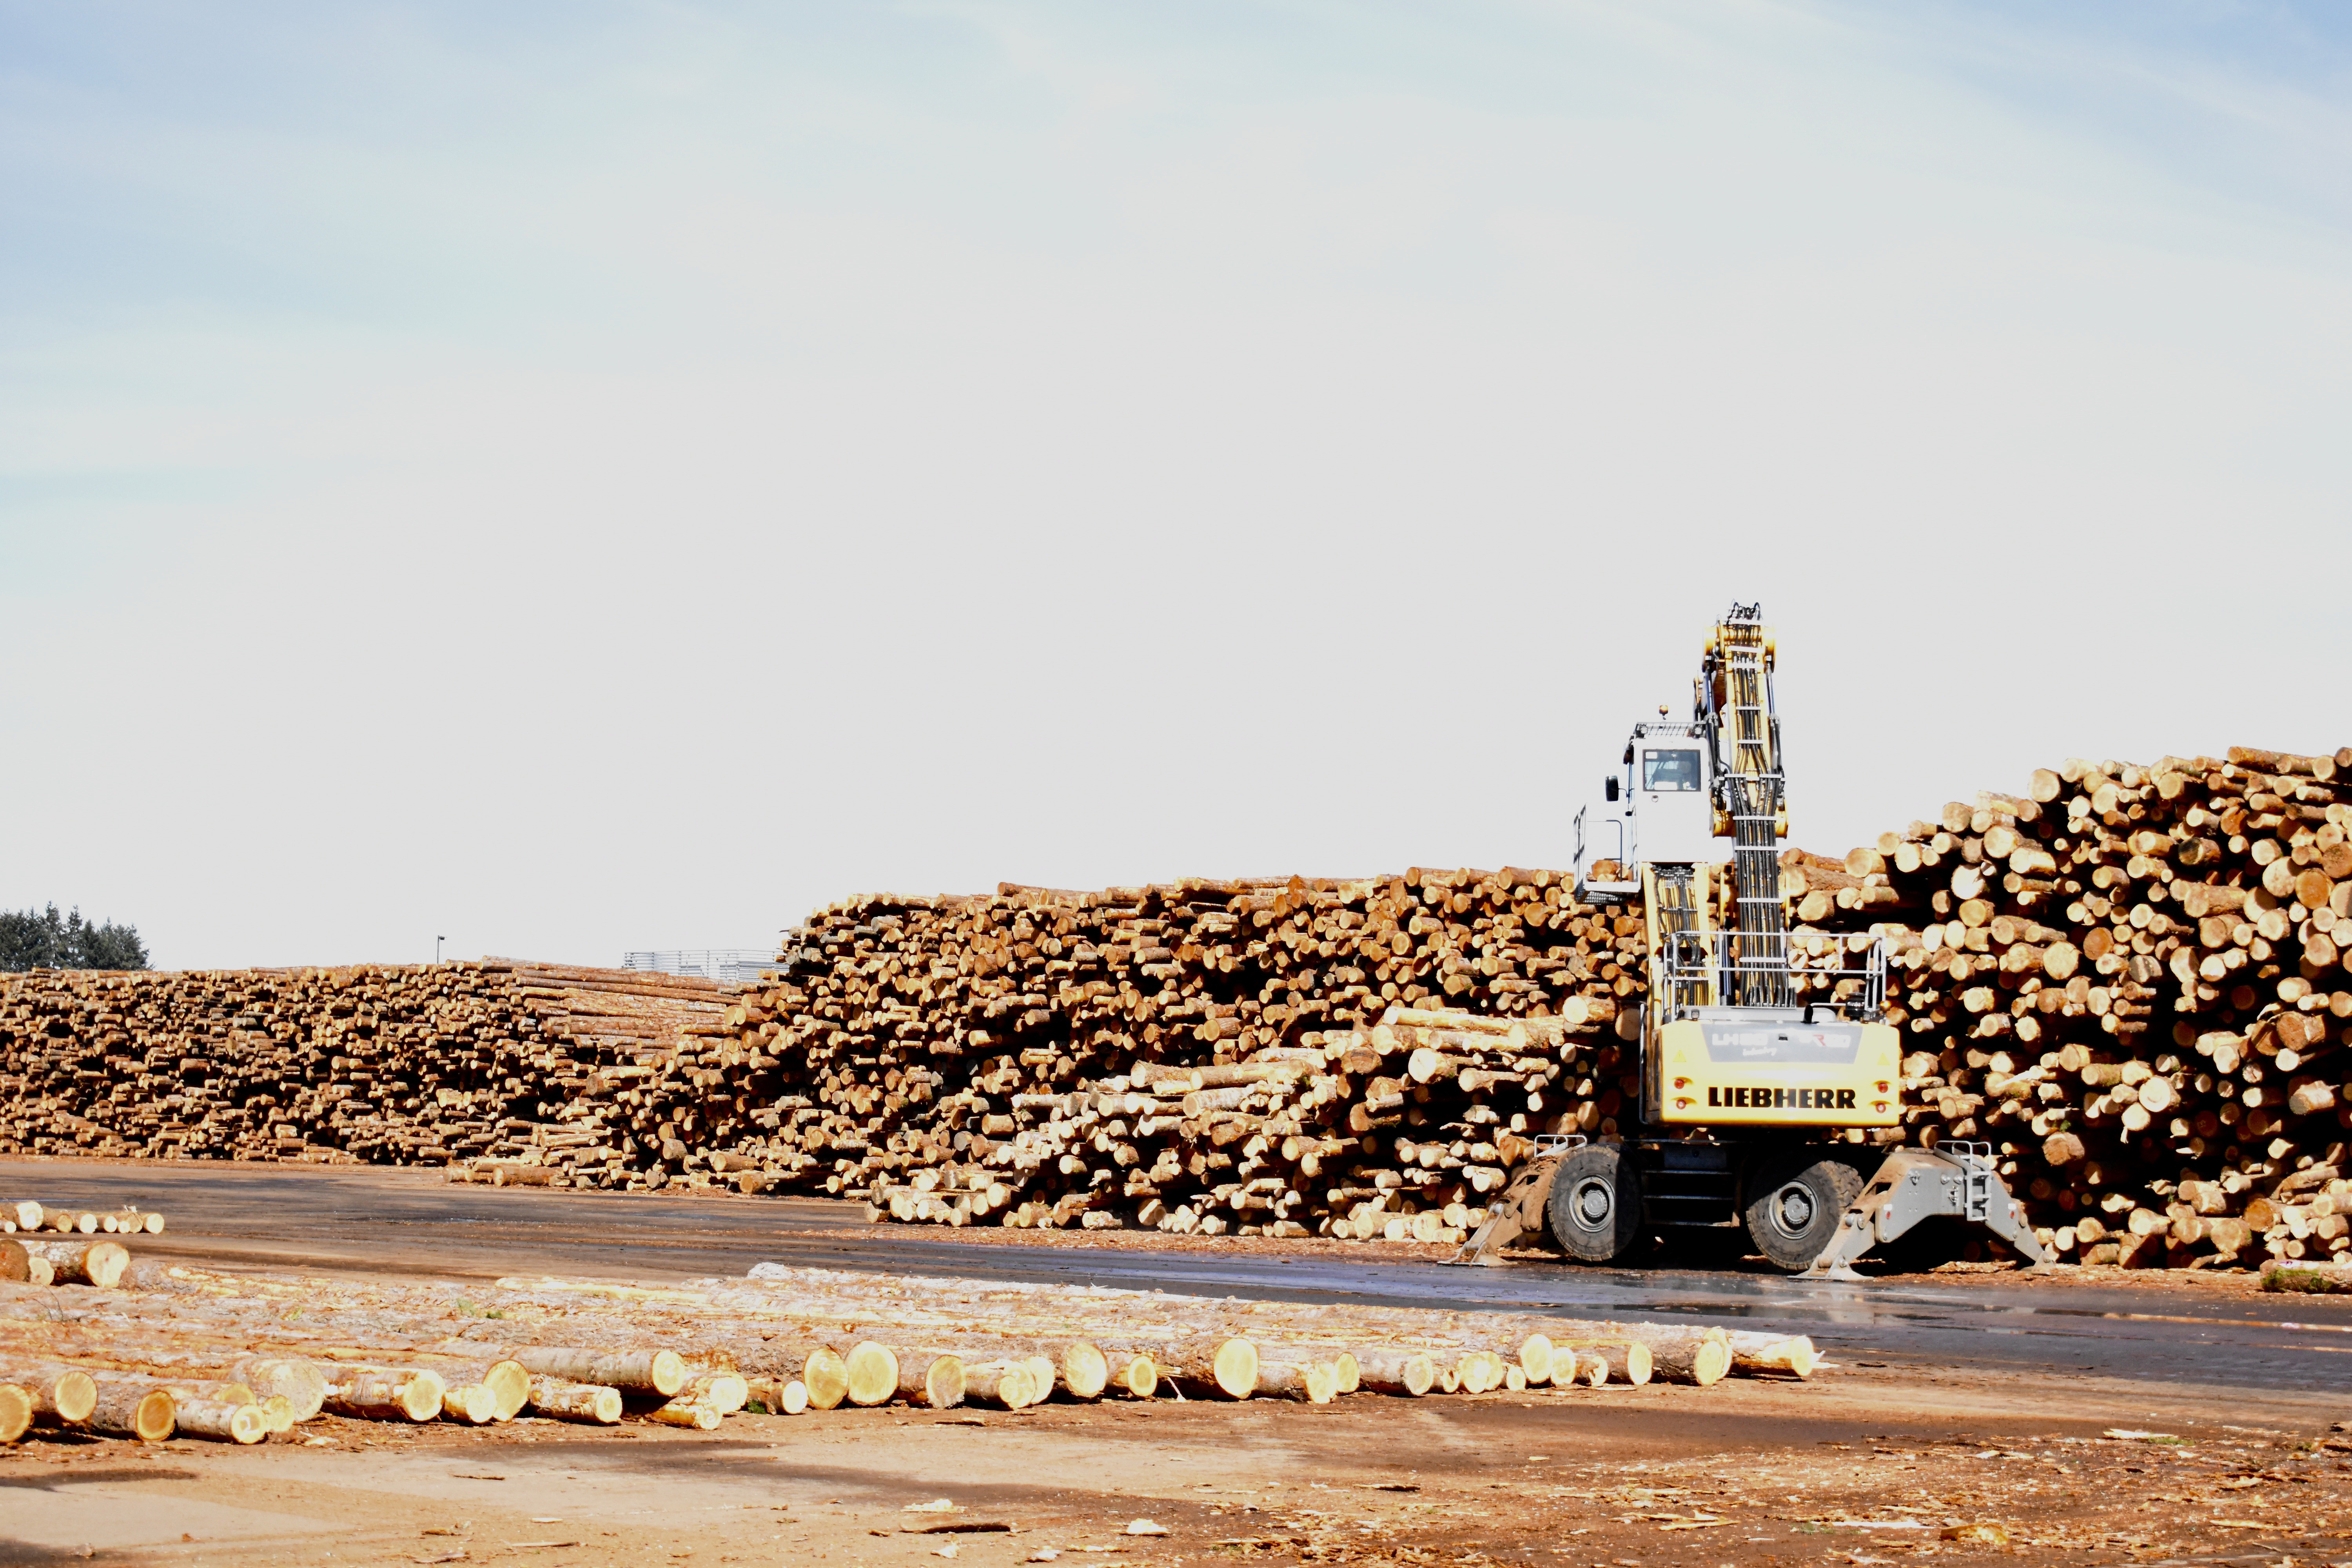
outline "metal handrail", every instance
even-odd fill
[[[1835,952],[1819,956],[1791,950],[1794,940],[1786,932],[1678,932],[1668,935],[1653,966],[1652,994],[1667,998],[1670,1019],[1690,1016],[1699,1005],[1689,998],[1734,999],[1758,990],[1742,980],[1768,977],[1786,983],[1780,989],[1790,1005],[1811,1005],[1872,1021],[1884,1014],[1886,979],[1886,956],[1884,945],[1875,940],[1849,964],[1842,938]]]
[[[779,961],[772,949],[637,951],[624,953],[624,969],[685,976],[698,976],[731,984],[752,984],[758,981],[761,970],[773,967]]]

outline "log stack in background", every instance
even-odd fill
[[[0,975],[0,1152],[403,1163],[583,1151],[598,1154],[626,1133],[571,1111],[573,1100],[599,1069],[636,1070],[635,1062],[674,1059],[683,1043],[722,1029],[733,990],[701,979],[492,961],[437,965],[178,973],[37,972]]]
[[[991,896],[845,900],[789,932],[772,978],[739,994],[657,976],[493,964],[292,975],[36,975],[0,984],[0,1147],[446,1163],[478,1179],[629,1189],[676,1184],[868,1196],[893,1219],[1443,1240],[1460,1237],[1540,1131],[1615,1134],[1632,1100],[1644,958],[1639,910],[1579,908],[1556,872],[1507,868],[1352,880],[1203,880],[1083,893],[1005,886]],[[1908,1139],[1983,1139],[2062,1256],[2151,1266],[2347,1252],[2346,1034],[2352,1010],[2352,750],[2326,758],[2256,752],[2042,772],[2021,796],[1981,795],[1836,860],[1792,850],[1781,858],[1800,969],[1836,966],[1879,938],[1891,951],[1890,1012],[1907,1041]]]
[[[1175,1230],[1388,1235],[1457,1240],[1537,1131],[1565,1122],[1597,1135],[1612,1132],[1633,1086],[1633,1056],[1616,1034],[1621,1001],[1639,993],[1639,917],[1575,907],[1557,873],[1417,872],[1372,881],[1187,882],[1086,894],[1007,887],[984,899],[859,899],[822,912],[790,940],[779,982],[743,1003],[743,1048],[797,1067],[799,1078],[730,1159],[746,1163],[741,1184],[868,1194],[897,1217],[1055,1225],[1141,1223]]]

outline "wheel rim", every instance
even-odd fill
[[[1587,1177],[1578,1183],[1571,1191],[1570,1211],[1571,1220],[1580,1229],[1598,1231],[1607,1227],[1613,1213],[1614,1194],[1611,1184],[1597,1177]]]
[[[1769,1215],[1773,1227],[1782,1235],[1793,1238],[1801,1237],[1810,1227],[1818,1211],[1815,1194],[1803,1183],[1790,1183],[1774,1194],[1769,1206]]]

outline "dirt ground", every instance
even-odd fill
[[[1197,1564],[1202,1563],[1644,1565],[2035,1558],[2071,1562],[2352,1562],[2352,1447],[2292,1399],[2232,1423],[2188,1389],[2165,1410],[2120,1391],[1932,1387],[1858,1366],[1824,1373],[1809,1384],[1751,1382],[1402,1400],[1360,1397],[1320,1407],[1272,1402],[1050,1405],[1019,1413],[839,1412],[735,1418],[708,1436],[637,1424],[596,1430],[530,1420],[486,1431],[319,1419],[285,1443],[244,1449],[180,1439],[154,1447],[47,1436],[0,1456],[0,1563],[523,1563],[550,1564],[724,1563]]]

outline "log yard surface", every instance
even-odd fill
[[[1036,1345],[1058,1340],[1041,1314],[1108,1342],[1122,1321],[1182,1362],[1181,1324],[1205,1342],[1247,1326],[1267,1378],[1283,1348],[1420,1342],[1433,1362],[1478,1342],[1511,1349],[1538,1317],[1557,1325],[1556,1362],[1617,1363],[1612,1376],[1473,1392],[1224,1398],[1192,1366],[1193,1395],[925,1405],[730,1413],[712,1430],[649,1419],[642,1398],[619,1423],[378,1419],[324,1411],[257,1446],[180,1436],[145,1444],[38,1424],[0,1456],[0,1563],[1331,1563],[1647,1564],[1965,1561],[2324,1563],[2352,1560],[2352,1445],[2338,1432],[2352,1321],[2342,1298],[2263,1293],[2247,1275],[2084,1268],[2033,1280],[1982,1265],[1847,1285],[1801,1282],[1698,1256],[1643,1272],[1570,1269],[1533,1254],[1507,1269],[1443,1268],[1443,1246],[1370,1251],[1341,1241],[1068,1231],[925,1231],[868,1224],[863,1205],[835,1201],[483,1188],[420,1171],[68,1159],[0,1161],[0,1191],[170,1216],[164,1232],[123,1237],[133,1260],[123,1286],[0,1284],[10,1357],[165,1342],[192,1369],[229,1328],[333,1364],[377,1358],[449,1371],[561,1342],[629,1351],[805,1342],[816,1320],[908,1347],[953,1339],[978,1370],[994,1323]],[[1806,1379],[1754,1366],[1703,1386],[1675,1347],[1717,1330],[1749,1349],[1806,1335],[1821,1357]],[[1625,1382],[1627,1341],[1571,1351],[1575,1324],[1650,1324],[1666,1374]],[[783,1384],[739,1353],[751,1386],[777,1400]]]

